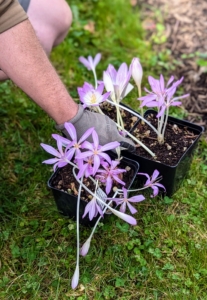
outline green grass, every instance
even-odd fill
[[[168,300],[207,300],[207,235],[206,230],[207,216],[207,180],[206,176],[207,144],[203,137],[195,155],[188,178],[183,183],[179,191],[171,198],[148,199],[139,205],[137,214],[138,226],[132,227],[112,216],[106,224],[99,226],[98,231],[93,240],[89,254],[80,260],[80,284],[77,290],[71,290],[70,281],[75,268],[76,254],[76,227],[73,221],[61,217],[58,213],[51,193],[47,188],[46,183],[51,173],[51,168],[40,163],[48,156],[39,147],[40,142],[50,143],[55,124],[38,107],[10,82],[0,83],[0,160],[1,164],[0,177],[0,300],[65,300],[69,299],[88,300],[112,299],[135,300],[163,299]],[[131,8],[125,0],[103,1],[78,1],[72,0],[71,4],[75,18],[71,31],[63,44],[55,49],[51,57],[58,72],[73,96],[77,97],[76,88],[86,80],[93,82],[92,74],[88,72],[78,62],[78,57],[102,52],[103,58],[102,63],[97,67],[99,79],[108,63],[113,63],[116,67],[123,61],[129,63],[134,56],[139,56],[144,66],[145,74],[156,74],[161,71],[167,75],[168,68],[161,69],[162,62],[169,67],[165,54],[159,55],[153,52],[140,25],[140,12]],[[95,33],[91,33],[83,29],[90,19],[95,22]],[[81,242],[85,241],[91,231],[87,228],[81,227]],[[136,91],[128,101],[136,108],[136,101],[132,102]]]

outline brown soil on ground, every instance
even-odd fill
[[[188,120],[203,126],[207,129],[207,67],[199,66],[197,62],[198,59],[202,59],[207,62],[207,1],[201,0],[137,0],[137,4],[141,9],[143,21],[143,25],[148,31],[148,37],[151,38],[156,34],[156,23],[164,23],[165,27],[164,32],[166,39],[165,43],[154,43],[154,47],[157,52],[163,49],[170,49],[172,57],[177,62],[177,66],[173,73],[173,75],[177,78],[184,76],[184,80],[182,84],[185,93],[190,93],[190,97],[182,100],[184,108],[188,111]],[[134,5],[136,1],[131,0],[132,5]],[[194,54],[199,52],[199,56]]]

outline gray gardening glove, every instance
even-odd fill
[[[98,113],[91,112],[85,109],[79,104],[78,112],[75,117],[68,121],[75,126],[77,133],[77,137],[79,140],[88,128],[94,127],[99,137],[99,141],[100,145],[104,145],[110,142],[116,141],[120,143],[121,148],[127,149],[128,151],[133,152],[135,151],[135,146],[133,142],[127,138],[120,135],[116,127],[116,123],[106,116]],[[64,135],[68,137],[68,133],[64,128],[64,124],[56,125],[56,129],[61,130]],[[94,141],[90,135],[87,140],[90,142]]]

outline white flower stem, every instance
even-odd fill
[[[158,118],[158,133],[159,131],[158,139],[161,135],[161,133],[163,125],[164,115],[160,115],[162,116]],[[159,114],[159,109],[158,112]]]
[[[115,104],[118,106],[124,110],[125,110],[136,116],[142,120],[149,126],[154,130],[157,135],[159,134],[157,129],[149,122],[143,117],[139,114],[119,104]],[[113,105],[115,105],[113,101],[110,101],[108,98],[106,101]]]
[[[74,285],[72,286],[73,290],[78,285],[79,269],[79,254],[80,250],[79,235],[79,213],[80,203],[81,191],[83,179],[83,176],[79,182],[80,183],[79,188],[77,201],[76,216],[77,238],[77,254],[76,263],[76,267],[74,275],[75,276],[77,277],[76,280],[73,281],[75,282]],[[74,168],[73,169],[74,171]]]
[[[138,96],[140,99],[141,95],[141,84],[139,84],[137,85],[138,91]],[[141,116],[144,117],[144,111],[143,107],[140,108],[141,112]],[[143,120],[142,119],[142,121],[143,121]]]
[[[89,240],[91,241],[92,238],[99,222],[100,222],[100,220],[102,217],[100,215],[94,226],[90,235],[88,239]],[[106,206],[103,211],[103,214],[106,212],[107,208]],[[113,198],[115,198],[117,194],[117,190],[113,196]],[[109,203],[109,206],[113,201],[112,199]]]
[[[124,125],[122,117],[120,112],[119,103],[120,99],[112,99],[113,106],[114,104],[116,108],[116,112],[117,118],[116,116],[117,121],[117,125],[118,123],[121,127],[122,128],[124,129]],[[110,102],[110,100],[105,100],[108,102]]]
[[[103,111],[101,110],[100,106],[96,106],[97,107],[97,111],[101,114],[104,115]]]
[[[97,89],[97,78],[96,71],[97,70],[93,69],[92,70],[94,77],[95,85],[95,89]]]
[[[141,146],[153,157],[156,155],[146,146],[140,141],[126,130],[121,128],[121,126],[120,126],[117,124],[116,123],[117,127],[118,127],[127,133],[128,136]]]
[[[94,197],[96,197],[97,200],[110,210],[111,210],[111,212],[120,218],[129,223],[129,219],[131,222],[130,224],[136,225],[136,220],[132,217],[124,213],[120,212],[116,210],[111,207],[106,203],[99,197],[97,196],[99,195],[96,195],[89,189],[83,184],[82,185],[87,192]],[[73,168],[73,174],[77,181],[80,183],[80,181],[77,177]],[[132,222],[133,220],[133,224]]]
[[[147,187],[143,187],[139,189],[129,190],[127,190],[128,193],[133,192],[135,192],[143,190],[149,188],[149,186],[145,186]],[[119,193],[123,193],[123,191],[119,189],[117,189],[118,194]]]
[[[163,139],[164,142],[164,138],[166,127],[168,120],[169,111],[169,107],[167,107],[166,111],[164,124],[163,129],[161,134]]]

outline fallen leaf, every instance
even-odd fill
[[[137,0],[130,0],[131,7],[132,6],[136,6],[137,4]]]
[[[95,22],[93,21],[89,21],[88,24],[87,23],[84,27],[84,29],[92,33],[96,32],[95,31]]]
[[[156,23],[151,19],[145,19],[142,23],[142,27],[146,30],[154,30],[156,27]]]

